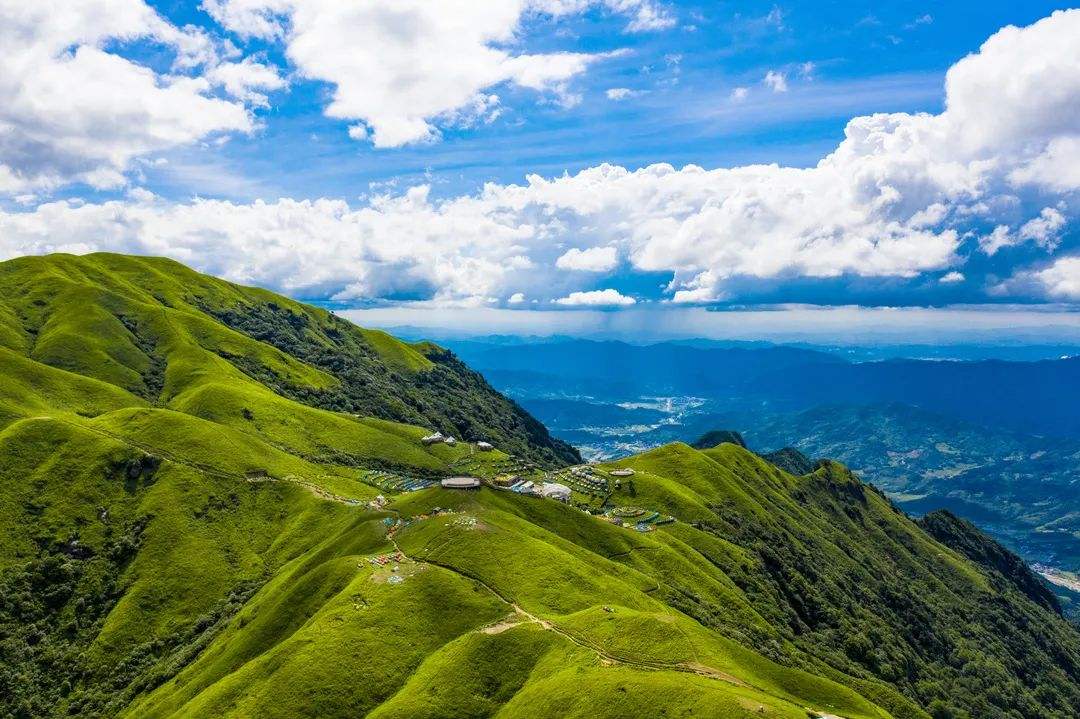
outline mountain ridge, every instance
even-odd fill
[[[798,477],[731,443],[701,450],[677,442],[613,462],[570,467],[553,460],[543,467],[524,438],[484,451],[476,442],[423,443],[428,428],[314,406],[340,379],[301,357],[321,339],[298,314],[270,310],[297,304],[261,290],[248,290],[263,302],[235,303],[235,286],[153,263],[101,256],[81,260],[60,258],[43,279],[25,274],[13,284],[11,264],[0,264],[0,322],[8,345],[0,349],[0,547],[0,714],[27,717],[375,716],[380,717],[609,717],[671,715],[869,719],[986,716],[1067,719],[1080,701],[1080,631],[1027,593],[1006,552],[971,528],[955,532],[996,562],[979,563],[941,542],[841,465],[826,461]],[[417,368],[435,352],[374,335],[399,369],[385,369],[387,381]],[[571,486],[569,504],[499,488],[514,475]],[[217,314],[262,305],[229,327],[183,299],[196,290]],[[441,488],[432,478],[470,474],[483,482],[475,491]],[[430,387],[438,412],[455,411],[453,384]],[[255,339],[255,323],[271,332],[274,344]],[[499,419],[479,412],[497,400],[476,403],[479,423]],[[320,315],[319,333],[339,324]]]
[[[549,464],[581,461],[574,449],[557,440],[517,404],[500,396],[477,374],[469,370],[449,352],[429,343],[406,344],[376,330],[365,330],[332,315],[256,288],[245,288],[193,272],[175,261],[161,258],[134,258],[101,253],[81,257],[54,255],[47,258],[26,258],[0,263],[0,297],[9,310],[5,324],[10,349],[26,349],[34,360],[105,381],[152,402],[185,402],[181,395],[207,390],[198,375],[185,375],[183,368],[200,357],[209,362],[223,361],[253,380],[295,400],[300,395],[312,407],[418,424],[471,440],[486,439],[513,447],[517,454]],[[431,385],[444,394],[454,392],[453,401],[441,404],[431,396]],[[246,323],[219,320],[247,316]],[[137,278],[144,278],[147,287],[139,287]]]

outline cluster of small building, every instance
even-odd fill
[[[533,481],[517,475],[496,477],[492,482],[497,489],[504,489],[531,497],[541,497],[545,499],[551,499],[557,502],[569,502],[571,491],[569,487],[559,484],[554,481]]]
[[[516,481],[507,488],[510,491],[521,494],[533,496],[540,496],[539,486],[531,480],[526,480],[519,477]]]
[[[422,445],[428,446],[441,443],[451,446],[456,445],[457,441],[453,436],[445,435],[437,431],[421,438]],[[490,443],[485,441],[478,441],[475,445],[477,450],[484,452],[489,452],[494,450],[494,446]]]
[[[518,475],[504,476],[495,477],[491,482],[495,488],[511,491],[521,494],[546,498],[569,503],[572,492],[571,488],[563,484],[552,482],[536,482],[524,479]],[[449,489],[477,489],[481,487],[481,480],[474,477],[450,477],[441,480],[441,487]]]
[[[590,494],[597,495],[605,494],[608,490],[608,481],[606,478],[599,476],[589,466],[577,466],[572,467],[568,470],[570,477],[566,479],[579,491]]]
[[[520,466],[510,463],[510,457],[501,468],[504,473],[488,480],[491,487],[570,504],[574,490],[589,495],[607,495],[609,480],[596,470],[586,465],[571,467],[560,476],[573,487],[557,482],[531,480],[513,472]],[[594,513],[617,526],[642,532],[653,532],[657,526],[676,521],[672,517],[634,507],[620,507],[592,510],[583,506],[583,510],[590,514]],[[387,491],[410,491],[432,486],[434,481],[404,478],[388,473],[379,472],[372,475],[375,479],[372,483]],[[484,482],[476,476],[454,476],[440,480],[441,488],[465,490],[479,489]],[[405,520],[384,518],[390,537],[399,529],[432,516],[456,512],[435,507],[430,513]],[[421,438],[425,446],[437,443],[456,444],[455,439],[436,432]],[[619,478],[635,476],[635,469],[620,467],[606,472],[616,479],[614,483],[617,489],[621,484]],[[379,495],[367,504],[371,509],[382,510],[388,501],[383,495]],[[381,555],[371,559],[373,564],[384,565],[396,555]],[[477,450],[487,452],[494,450],[493,444],[481,441],[476,443]],[[477,524],[474,517],[458,522],[464,526],[473,527]]]
[[[572,492],[570,488],[563,484],[551,482],[535,482],[531,480],[525,480],[519,477],[515,477],[515,481],[508,486],[501,487],[520,494],[551,499],[566,503],[570,502]]]
[[[404,559],[404,555],[399,551],[393,553],[376,555],[369,558],[369,563],[374,567],[381,567],[393,562],[401,563]]]

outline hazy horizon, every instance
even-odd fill
[[[489,308],[445,309],[394,307],[374,309],[335,309],[336,313],[360,325],[416,337],[463,339],[499,335],[542,338],[561,336],[586,339],[609,339],[638,343],[696,339],[862,347],[897,346],[965,346],[1001,347],[1080,346],[1080,313],[1055,309],[1040,311],[1017,309],[999,310],[849,307],[711,311],[702,309],[638,309],[615,312],[571,310],[553,311],[520,311]]]

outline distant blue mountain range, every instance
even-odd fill
[[[852,361],[835,353],[791,346],[716,346],[710,343],[663,343],[639,346],[621,342],[566,339],[545,342],[443,341],[469,365],[484,373],[497,386],[519,396],[586,396],[605,400],[653,395],[701,396],[713,400],[766,403],[778,409],[799,410],[825,404],[867,405],[900,402],[949,417],[1035,435],[1080,437],[1080,358],[1032,361],[891,359],[884,361]]]

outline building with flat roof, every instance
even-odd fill
[[[440,480],[442,488],[457,489],[475,489],[481,486],[480,480],[474,477],[451,477]]]
[[[527,480],[522,483],[513,485],[513,491],[527,495],[538,496],[540,493],[539,487],[531,480]]]

